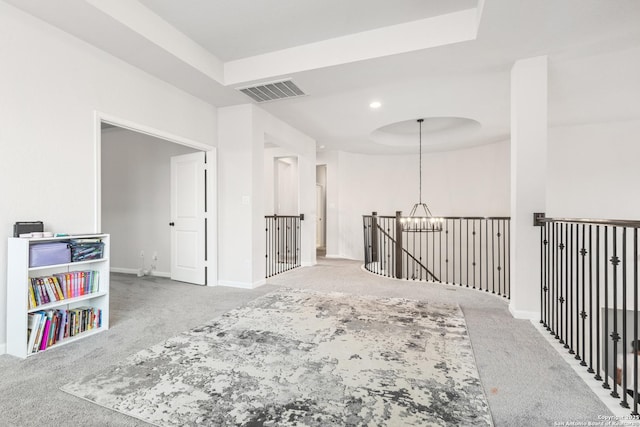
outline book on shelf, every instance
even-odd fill
[[[32,350],[36,341],[36,338],[38,331],[40,319],[39,313],[28,313],[28,336],[27,340],[28,344],[28,351]]]
[[[41,341],[44,328],[44,321],[45,317],[43,311],[33,313],[35,317],[35,323],[34,328],[35,336],[33,342],[33,344],[28,347],[28,352],[34,352],[38,351]]]
[[[28,324],[29,328],[27,340],[27,353],[33,353],[44,350],[66,339],[73,337],[82,333],[102,327],[102,310],[95,307],[79,307],[66,310],[65,309],[38,311],[28,314],[29,318]]]
[[[29,291],[28,298],[28,308],[30,309],[35,308],[37,304],[35,296],[34,288],[32,286],[28,286],[28,293]]]
[[[90,270],[88,271],[76,271],[65,273],[60,273],[50,276],[34,277],[30,279],[28,294],[28,305],[29,309],[36,308],[41,305],[66,299],[79,297],[99,291],[99,272]]]
[[[47,347],[48,340],[50,327],[51,326],[51,322],[48,316],[45,313],[44,321],[45,319],[42,338],[40,343],[39,350],[45,350]]]

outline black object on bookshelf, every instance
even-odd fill
[[[44,226],[42,221],[31,221],[29,222],[15,222],[13,229],[13,237],[18,237],[23,234],[34,232],[44,232]]]

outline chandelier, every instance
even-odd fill
[[[403,217],[400,219],[402,228],[403,231],[416,232],[442,232],[444,219],[440,217],[434,217],[431,212],[426,203],[422,202],[422,124],[424,120],[423,118],[416,120],[419,124],[419,200],[412,208],[408,217]]]

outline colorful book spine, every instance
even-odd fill
[[[34,313],[37,317],[35,321],[36,335],[33,345],[29,350],[32,354],[39,350],[44,330],[45,319],[44,312],[39,311]]]
[[[42,351],[46,349],[48,340],[50,327],[51,323],[48,317],[45,316],[46,320],[44,325],[43,334],[40,345],[39,350]]]
[[[99,271],[88,271],[76,271],[48,276],[29,278],[28,291],[28,309],[36,308],[41,305],[86,295],[99,291]]]
[[[30,283],[28,291],[29,292],[28,296],[29,300],[29,309],[35,308],[38,304],[36,298],[34,290],[32,283]]]

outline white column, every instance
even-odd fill
[[[253,113],[251,104],[220,108],[218,112],[218,234],[218,285],[248,288],[253,288],[264,283],[264,267],[260,268],[257,256],[264,264],[264,247],[258,243],[259,237],[264,234],[264,218],[262,200],[263,161],[262,146],[257,149],[253,131]]]
[[[540,256],[539,241],[540,229],[533,226],[533,212],[545,212],[545,200],[547,152],[547,56],[540,56],[517,61],[511,71],[511,237],[510,247],[511,263],[511,293],[510,312],[517,318],[539,319],[540,301]]]

